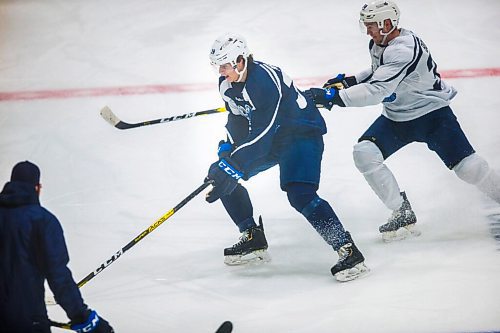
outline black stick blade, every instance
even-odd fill
[[[233,329],[233,325],[231,321],[225,321],[217,330],[215,333],[231,333]]]

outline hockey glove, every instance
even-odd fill
[[[348,88],[357,84],[357,79],[353,76],[346,77],[345,74],[338,74],[335,78],[329,79],[323,86],[323,88],[335,88],[339,90]]]
[[[222,140],[219,143],[218,149],[217,153],[218,153],[219,158],[223,158],[229,156],[233,149],[233,145],[229,142]]]
[[[317,88],[312,88],[304,91],[304,95],[312,99],[318,108],[322,107],[331,110],[333,105],[337,105],[342,107],[346,107],[344,103],[340,97],[338,91],[338,89],[334,88],[323,88],[325,89]]]
[[[86,318],[83,322],[79,323],[71,323],[70,329],[75,331],[79,333],[87,332],[98,333],[114,333],[114,329],[110,326],[108,322],[97,314],[96,311],[87,310],[87,315],[82,317]]]
[[[225,157],[214,163],[210,166],[206,180],[212,180],[214,181],[212,190],[206,194],[206,200],[207,202],[211,203],[219,199],[224,196],[228,195],[232,193],[236,187],[239,179],[243,177],[243,173],[239,171],[236,164],[229,157]]]

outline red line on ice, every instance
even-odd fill
[[[162,94],[186,92],[204,91],[212,89],[215,91],[217,88],[215,81],[213,84],[176,84],[154,85],[148,85],[121,87],[107,87],[93,88],[71,89],[55,89],[49,90],[27,91],[0,92],[0,101],[42,100],[43,99],[60,99],[90,97],[130,95],[157,94]],[[479,68],[477,69],[469,69],[449,70],[441,71],[442,78],[449,79],[462,79],[500,76],[500,68]],[[298,86],[305,87],[321,85],[328,77],[316,77],[314,78],[300,78],[294,80]]]

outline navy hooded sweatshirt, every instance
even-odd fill
[[[13,181],[5,184],[0,196],[0,333],[31,332],[49,332],[50,330],[44,296],[44,282],[46,278],[50,288],[53,292],[56,300],[72,321],[79,322],[83,321],[86,315],[87,307],[84,303],[79,290],[67,266],[69,259],[62,228],[56,217],[40,205],[38,197],[33,185],[21,182]]]

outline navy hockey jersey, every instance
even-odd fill
[[[323,118],[313,102],[305,98],[303,94],[295,87],[292,80],[279,68],[257,61],[249,63],[247,68],[248,74],[245,82],[229,82],[222,76],[219,80],[219,90],[229,112],[226,128],[229,140],[235,147],[231,156],[238,164],[242,172],[247,173],[249,168],[253,161],[263,158],[270,153],[273,142],[277,137],[284,135],[322,135],[326,133],[326,126]]]

